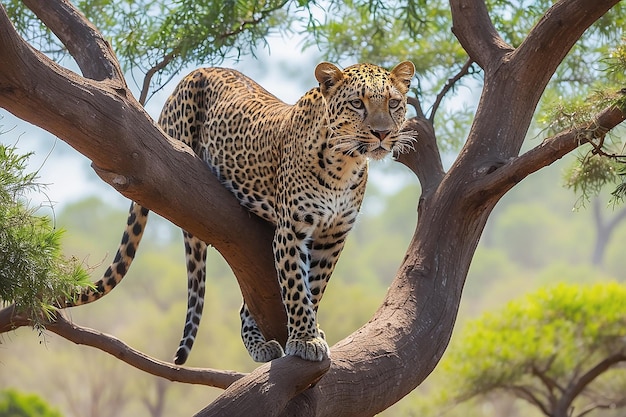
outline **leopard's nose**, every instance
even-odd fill
[[[371,133],[381,141],[382,141],[389,135],[391,131],[389,130],[376,130],[372,129],[371,132]]]

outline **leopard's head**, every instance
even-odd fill
[[[390,71],[371,64],[357,64],[341,70],[331,63],[323,62],[316,67],[315,75],[320,84],[320,89],[327,103],[328,126],[330,133],[329,145],[336,151],[355,156],[363,155],[373,159],[381,159],[389,153],[402,153],[412,148],[413,137],[401,130],[405,121],[406,107],[406,95],[416,68],[411,62],[406,61],[399,64]]]

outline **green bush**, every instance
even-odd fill
[[[36,173],[26,173],[26,163],[30,154],[20,156],[16,154],[15,148],[0,145],[0,303],[7,305],[15,303],[17,310],[33,319],[35,325],[43,324],[42,318],[48,316],[52,311],[55,300],[68,295],[80,286],[88,285],[89,276],[75,259],[66,259],[61,252],[60,239],[62,232],[55,229],[50,218],[35,215],[36,209],[28,207],[26,197],[28,192],[39,191],[41,187],[37,182]]]
[[[0,417],[62,417],[62,414],[57,410],[53,408],[37,395],[22,393],[14,389],[0,390]]]

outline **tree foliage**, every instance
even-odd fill
[[[497,390],[526,400],[550,417],[581,416],[593,409],[626,407],[625,385],[626,341],[623,334],[626,323],[626,286],[613,282],[590,285],[572,285],[562,284],[537,291],[509,304],[500,311],[486,314],[466,324],[461,336],[442,363],[448,390],[449,399],[464,400],[477,396],[484,396]],[[622,377],[611,375],[613,371],[620,373]]]
[[[29,155],[18,155],[15,148],[0,144],[0,301],[5,305],[14,303],[17,310],[30,316],[38,324],[44,321],[42,316],[51,314],[56,299],[69,294],[90,282],[89,276],[75,259],[67,259],[62,254],[60,240],[62,232],[54,228],[50,218],[36,215],[36,208],[29,208],[26,199],[28,191],[38,191],[42,185],[37,183],[37,173],[26,173],[26,163]]]
[[[63,417],[58,411],[52,408],[42,399],[36,395],[30,394],[25,394],[12,389],[0,391],[0,416],[13,417]]]

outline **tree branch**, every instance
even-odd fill
[[[152,358],[129,346],[115,337],[71,323],[58,311],[55,319],[46,324],[45,329],[56,334],[76,344],[93,347],[107,353],[128,364],[147,373],[167,379],[171,381],[212,386],[225,389],[233,383],[246,375],[238,372],[176,366],[169,363]],[[0,310],[0,334],[24,326],[31,326],[30,319],[16,313],[14,305]]]
[[[408,96],[407,99],[407,103],[412,106],[415,110],[417,115],[417,118],[426,118],[423,111],[421,104],[418,98],[412,96]]]
[[[99,81],[108,79],[126,87],[125,79],[122,71],[109,44],[95,27],[87,20],[73,4],[66,0],[23,0],[24,4],[57,36],[66,47],[79,66],[84,76],[91,79]]]
[[[617,214],[610,219],[604,227],[610,232],[612,232],[618,225],[620,223],[625,219],[626,219],[626,207],[624,207],[619,210],[618,214]],[[600,210],[599,206],[597,210]]]
[[[492,193],[503,194],[526,177],[531,174],[563,157],[581,145],[602,137],[626,119],[626,115],[616,106],[611,106],[598,114],[590,124],[567,130],[545,140],[539,145],[520,156],[512,159],[494,171],[476,184],[475,190],[488,190]]]
[[[470,57],[465,63],[458,73],[453,76],[454,77],[449,78],[444,86],[437,96],[435,101],[432,107],[428,120],[430,123],[434,125],[434,121],[435,115],[442,101],[445,96],[455,85],[462,77],[468,74],[471,67],[473,63],[473,61]]]
[[[291,400],[316,384],[330,368],[331,361],[327,359],[321,362],[306,361],[297,357],[287,356],[261,366],[247,376],[238,380],[209,406],[199,412],[195,417],[218,417],[226,415],[232,415],[232,410],[236,408],[238,415],[245,416],[259,416],[270,417],[283,415]],[[298,415],[302,415],[303,410],[299,408]],[[297,369],[297,374],[291,371]]]
[[[553,379],[547,376],[546,371],[540,370],[533,365],[531,370],[531,374],[536,376],[547,389],[546,398],[548,403],[552,405],[556,404],[557,400],[557,396],[555,394],[555,389],[561,393],[563,392],[563,388],[559,386],[557,382]],[[537,403],[537,404],[545,414],[546,410]],[[555,353],[549,363],[551,363],[556,356]],[[545,368],[548,370],[550,366],[549,365]]]
[[[496,30],[490,18],[485,4],[483,0],[450,0],[453,26],[452,31],[468,54],[470,59],[474,61],[487,72],[490,72],[499,65],[502,59],[506,54],[511,52],[514,49],[502,39]]]
[[[518,397],[530,403],[540,409],[543,414],[547,416],[551,416],[550,408],[548,405],[541,401],[542,400],[532,392],[530,388],[522,386],[511,386],[509,387],[503,387],[503,389],[509,389],[515,393],[516,393]],[[549,401],[553,400],[553,398],[550,398]]]
[[[451,2],[454,26],[458,29],[455,33],[470,56],[485,68],[485,82],[471,131],[457,162],[462,164],[467,157],[476,165],[474,176],[484,176],[519,154],[537,105],[547,84],[561,62],[564,55],[572,46],[590,24],[620,0],[604,0],[597,2],[590,0],[560,1],[545,16],[539,29],[535,28],[515,52],[507,46],[503,46],[491,24],[483,1],[456,0]],[[559,37],[553,36],[562,31],[571,31]],[[493,114],[498,114],[498,123],[493,122]],[[481,25],[488,29],[483,31]]]
[[[583,409],[576,417],[583,417],[588,414],[595,410],[600,409],[617,409],[626,406],[626,397],[616,402],[612,402],[608,404],[602,404],[594,403],[590,404]]]
[[[145,105],[150,87],[150,84],[153,77],[157,72],[163,69],[174,59],[176,52],[171,52],[164,56],[162,60],[153,66],[147,71],[143,81],[139,99],[139,104]]]
[[[607,357],[596,364],[580,377],[572,386],[567,388],[561,400],[568,405],[592,382],[599,376],[613,366],[621,362],[626,362],[626,352],[622,351]]]
[[[405,131],[412,131],[416,132],[416,140],[414,148],[412,151],[398,155],[396,159],[414,172],[418,178],[422,187],[422,198],[436,187],[441,181],[445,173],[436,139],[435,131],[431,122],[424,118],[415,117],[408,120],[405,127]]]

